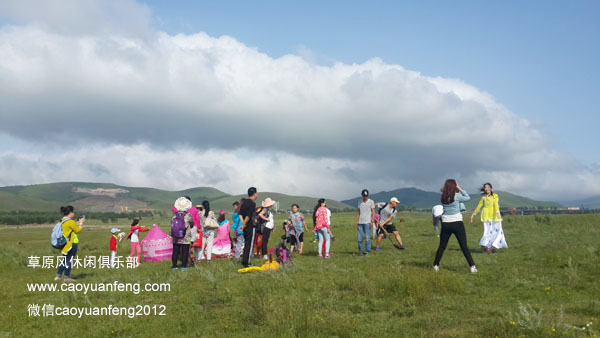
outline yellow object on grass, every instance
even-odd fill
[[[243,268],[238,270],[239,273],[244,273],[258,271],[263,271],[274,270],[274,271],[278,270],[280,266],[278,262],[274,261],[270,262],[267,262],[260,267],[251,267]]]
[[[267,262],[261,266],[261,269],[262,271],[273,270],[275,271],[279,269],[280,266],[278,262],[277,261],[273,261],[271,262]]]

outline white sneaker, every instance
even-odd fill
[[[266,256],[265,254],[263,257],[264,260],[267,260],[268,258],[267,254]]]
[[[59,276],[55,276],[54,279],[54,281],[60,281],[61,279],[61,277]]]
[[[439,266],[438,265],[434,265],[433,269],[434,269],[435,272],[438,272],[439,270]]]
[[[471,273],[477,273],[478,271],[476,267],[477,266],[471,266],[470,269]]]

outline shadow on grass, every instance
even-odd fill
[[[94,273],[82,272],[84,273],[79,274],[75,274],[76,277],[72,277],[77,280],[81,279],[85,279],[89,277],[94,276]]]
[[[429,237],[434,238],[439,240],[439,237],[434,233],[420,233],[422,234],[418,234],[417,236],[422,237]]]
[[[486,252],[478,247],[476,248],[469,248],[471,254],[482,254],[486,253]],[[462,255],[462,250],[458,247],[454,247],[452,248],[448,248],[444,251],[447,252],[449,251],[454,252],[460,252]]]
[[[405,263],[406,265],[416,267],[422,268],[426,268],[428,269],[433,267],[433,260],[430,262],[423,262],[425,261],[420,262],[410,261]]]

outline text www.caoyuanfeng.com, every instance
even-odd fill
[[[29,292],[81,292],[85,294],[89,292],[129,292],[137,295],[143,292],[170,292],[171,287],[169,283],[147,283],[143,284],[139,283],[124,283],[116,281],[110,283],[64,283],[60,284],[52,283],[27,283],[27,288]]]

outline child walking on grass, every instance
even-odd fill
[[[287,220],[283,222],[283,229],[285,233],[286,238],[286,242],[290,244],[290,252],[295,252],[294,250],[298,245],[299,242],[295,227],[294,226],[289,220]]]

